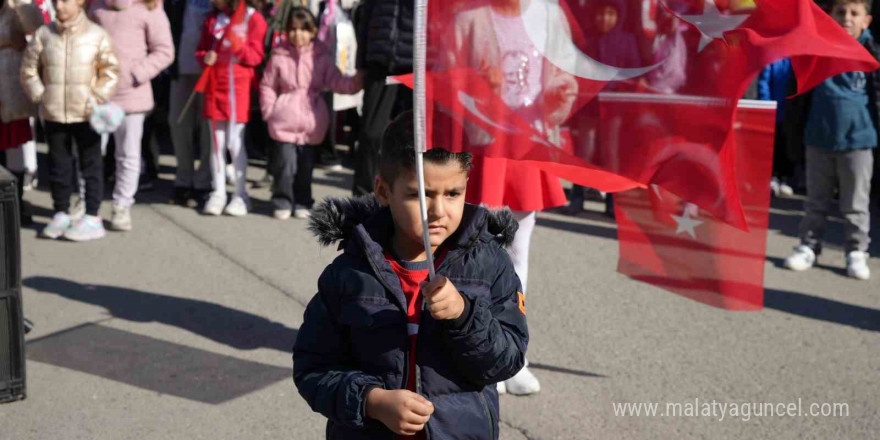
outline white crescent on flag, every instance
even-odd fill
[[[600,62],[584,53],[574,44],[570,32],[560,32],[560,29],[550,29],[550,23],[567,23],[566,18],[557,0],[520,0],[521,9],[523,13],[522,17],[525,24],[526,33],[544,57],[558,68],[575,76],[587,79],[606,82],[632,79],[646,74],[663,64],[664,60],[649,66],[638,68],[623,68],[611,66]],[[551,31],[554,35],[550,36]]]

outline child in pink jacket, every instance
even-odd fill
[[[337,68],[332,53],[320,43],[313,41],[317,30],[316,19],[308,9],[299,7],[292,11],[286,27],[288,41],[273,50],[271,58],[266,67],[260,87],[260,99],[261,111],[275,145],[272,162],[274,217],[284,220],[290,217],[292,209],[296,218],[307,218],[314,201],[311,194],[312,175],[317,147],[326,135],[331,115],[321,94],[327,87],[335,93],[354,94],[362,89],[362,79],[360,73],[353,77],[344,76]]]
[[[96,23],[102,26],[109,34],[120,62],[121,72],[118,88],[111,100],[127,112],[124,121],[114,134],[116,145],[116,182],[113,193],[113,201],[110,228],[119,231],[130,231],[132,227],[130,211],[138,185],[141,161],[141,145],[145,116],[155,107],[151,80],[174,61],[174,48],[169,21],[161,5],[161,0],[94,0],[90,13]]]

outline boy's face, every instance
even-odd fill
[[[596,30],[599,34],[605,34],[611,31],[616,26],[619,17],[617,9],[610,5],[599,5],[596,10],[596,14],[594,17],[594,23]]]
[[[425,185],[430,242],[433,251],[458,229],[461,221],[465,203],[465,192],[467,184],[467,174],[458,162],[454,160],[443,164],[425,162]],[[380,176],[375,180],[375,194],[382,204],[390,207],[395,225],[395,246],[401,258],[409,259],[422,254],[424,250],[417,177],[415,171],[404,171],[391,185]]]
[[[82,9],[85,0],[54,0],[53,4],[56,10],[56,17],[58,21],[64,23],[76,17]]]
[[[864,30],[870,25],[872,18],[868,13],[866,5],[862,3],[852,2],[834,4],[830,14],[853,38],[859,38]]]

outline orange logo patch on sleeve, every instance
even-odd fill
[[[525,297],[523,293],[518,291],[517,293],[518,295],[518,303],[519,309],[523,315],[526,315],[525,302]]]

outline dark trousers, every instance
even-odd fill
[[[87,122],[70,124],[64,124],[46,121],[45,125],[47,142],[49,147],[49,177],[54,208],[55,212],[67,212],[70,206],[70,198],[75,188],[73,147],[74,141],[78,150],[79,164],[86,187],[86,214],[97,217],[103,196],[103,162],[100,143],[101,139],[99,134],[95,132]]]
[[[382,136],[387,125],[397,115],[412,108],[412,91],[405,86],[401,85],[386,85],[386,76],[376,75],[368,75],[365,82],[362,112],[362,120],[359,144],[355,152],[353,193],[355,196],[373,193],[373,181],[378,172],[378,161]]]
[[[157,180],[159,171],[159,157],[163,150],[170,153],[174,151],[173,142],[171,135],[171,128],[168,121],[169,119],[170,75],[162,73],[151,81],[155,103],[153,110],[148,114],[145,120],[142,138],[142,158],[144,162],[146,176]],[[153,142],[154,137],[156,142]]]
[[[299,145],[276,141],[270,168],[273,177],[272,188],[272,200],[274,208],[280,210],[292,210],[296,204],[309,209],[315,204],[312,195],[312,175],[316,157],[318,152],[318,146],[310,145]]]
[[[787,183],[793,183],[792,180],[794,173],[794,162],[787,148],[788,143],[786,139],[784,130],[781,123],[777,123],[774,142],[774,155],[772,168],[773,176]]]

